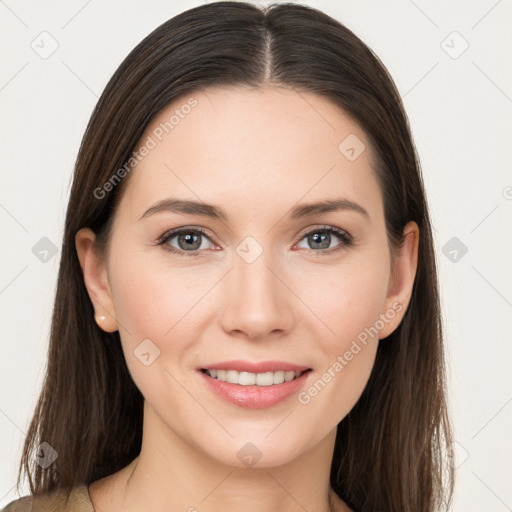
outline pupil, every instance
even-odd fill
[[[187,233],[179,236],[179,243],[184,242],[184,245],[189,249],[198,249],[200,246],[200,242],[198,245],[199,236],[196,234]],[[196,243],[197,247],[193,245]]]
[[[310,242],[313,246],[313,248],[317,248],[322,249],[328,248],[330,244],[330,234],[324,231],[322,232],[317,232],[311,235],[310,236]],[[319,245],[315,247],[315,244]]]

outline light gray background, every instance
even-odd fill
[[[512,0],[452,1],[401,0],[383,1],[303,1],[328,13],[352,29],[377,53],[392,74],[403,97],[422,165],[436,233],[450,376],[450,398],[456,441],[458,476],[453,511],[512,511],[512,448],[511,437],[512,417],[511,352],[512,274],[510,269],[512,200],[511,146],[512,104],[512,70],[509,58],[512,52]],[[79,144],[93,108],[106,83],[127,53],[147,34],[171,16],[201,3],[197,1],[28,1],[0,0],[0,42],[3,56],[0,62],[1,150],[0,222],[1,226],[0,309],[2,332],[0,407],[0,507],[16,497],[14,483],[23,440],[44,374],[50,317],[60,253],[43,262],[31,250],[45,236],[60,248],[70,179]],[[55,52],[44,60],[39,54],[50,50],[52,44],[59,44]],[[468,248],[464,255],[461,243]]]

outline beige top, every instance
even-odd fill
[[[59,490],[31,496],[25,496],[10,502],[7,506],[0,511],[1,512],[95,512],[88,490],[88,485],[81,484],[74,487],[70,490]]]

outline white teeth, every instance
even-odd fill
[[[239,372],[235,370],[230,370],[213,369],[207,370],[207,374],[216,379],[230,383],[246,386],[252,385],[267,386],[288,382],[300,376],[303,372],[285,371],[268,372],[262,373]]]
[[[239,379],[239,375],[237,371],[231,370],[227,370],[226,373],[226,382],[237,384]]]
[[[245,372],[240,372],[239,375],[235,376],[233,382],[237,384],[244,385],[255,385],[257,380],[257,375],[253,373]],[[237,374],[239,373],[235,371],[232,373]]]
[[[275,371],[273,375],[273,384],[279,384],[284,382],[285,380],[285,372],[283,371]]]

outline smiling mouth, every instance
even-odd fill
[[[242,386],[259,386],[264,387],[276,385],[295,380],[305,373],[312,371],[311,369],[300,371],[279,371],[259,373],[254,373],[234,370],[212,369],[201,369],[202,372],[214,379],[225,382]]]

